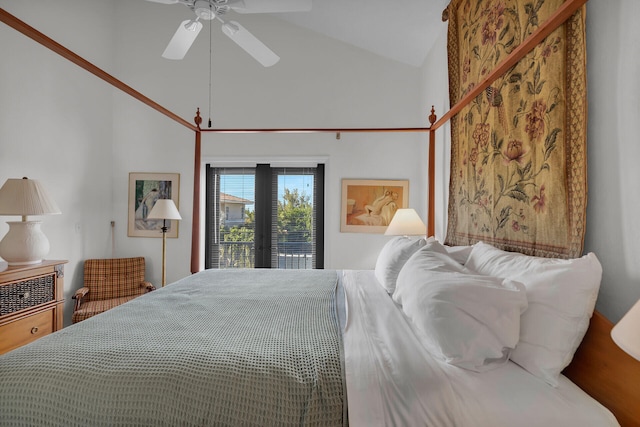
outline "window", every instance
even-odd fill
[[[308,168],[277,168],[264,164],[260,164],[253,168],[218,168],[207,165],[206,179],[205,268],[246,268],[259,267],[296,269],[323,268],[324,229],[323,225],[324,195],[324,165]]]

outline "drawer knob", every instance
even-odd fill
[[[20,298],[24,299],[28,299],[30,296],[30,292],[28,291],[27,290],[24,294],[20,295]]]
[[[36,334],[38,331],[38,327],[33,327],[31,330],[31,334]]]

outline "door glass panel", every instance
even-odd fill
[[[275,177],[277,194],[276,212],[272,222],[273,229],[272,236],[272,267],[288,269],[309,269],[314,268],[313,262],[314,256],[314,175],[313,171],[302,171],[298,168],[293,172],[289,169],[276,169]]]

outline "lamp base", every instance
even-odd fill
[[[48,254],[50,247],[49,241],[40,228],[42,221],[15,221],[6,223],[10,226],[9,230],[0,243],[0,256],[11,266],[35,264],[42,262],[42,259]]]

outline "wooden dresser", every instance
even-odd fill
[[[68,261],[59,261],[46,260],[37,264],[22,266],[9,266],[4,262],[0,262],[0,355],[53,332],[62,329],[64,301],[63,290],[64,264]]]

